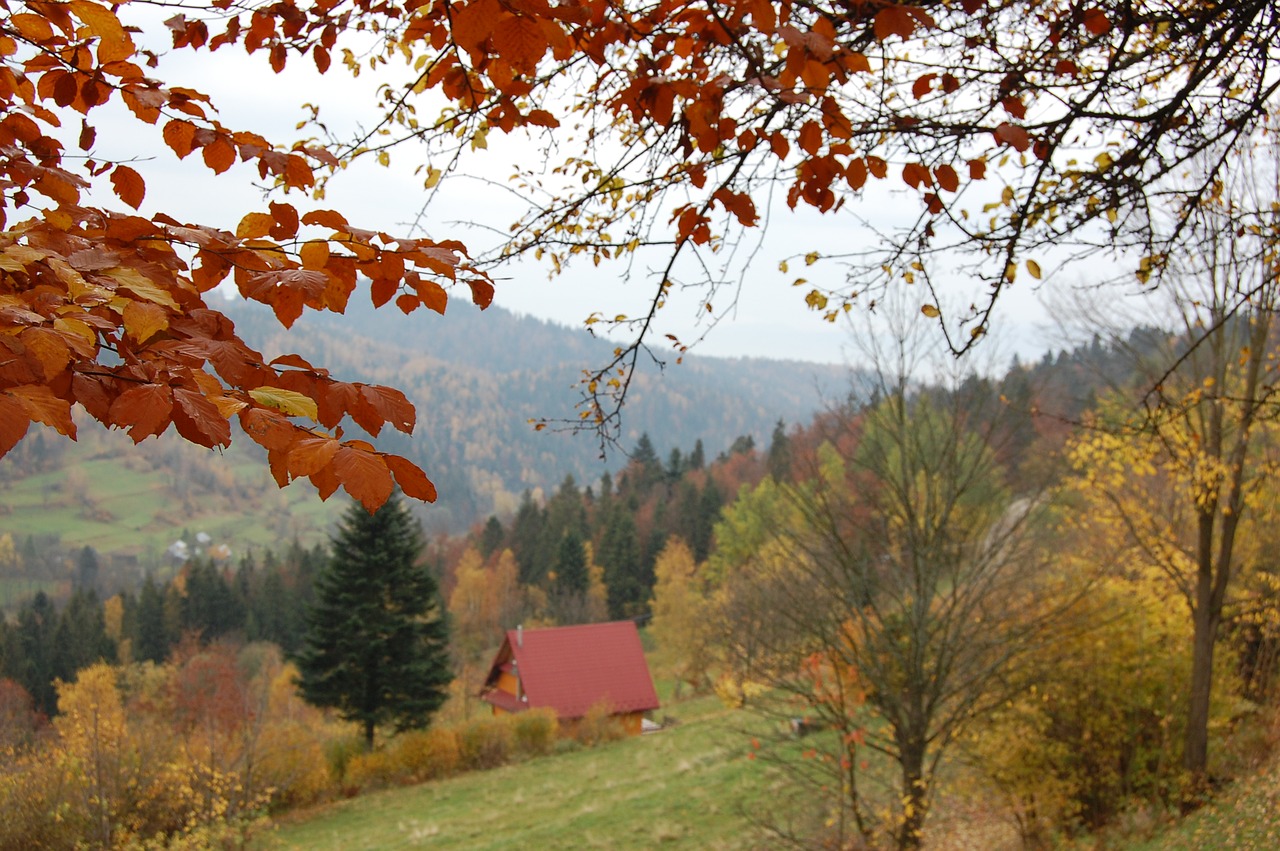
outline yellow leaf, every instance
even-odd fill
[[[935,306],[931,304],[924,304],[921,309],[922,314],[929,318],[937,318],[940,314],[940,310]]]
[[[242,239],[254,239],[266,236],[274,225],[274,220],[271,215],[264,213],[249,213],[243,217],[237,227],[236,236]]]
[[[314,420],[318,417],[317,404],[314,399],[297,392],[270,386],[263,386],[249,391],[249,395],[260,404],[267,407],[273,408],[291,416],[302,416]]]
[[[114,267],[101,273],[117,282],[120,288],[125,289],[142,299],[177,310],[178,305],[169,292],[160,286],[137,270],[127,267]]]
[[[300,248],[299,257],[304,269],[316,271],[325,268],[329,261],[330,253],[328,242],[324,240],[314,240],[306,243]]]
[[[1041,269],[1037,262],[1033,260],[1028,260],[1026,263],[1027,270],[1032,277],[1037,280],[1041,280]]]

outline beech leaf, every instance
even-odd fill
[[[263,406],[272,408],[290,416],[305,417],[314,421],[318,420],[317,404],[315,400],[301,393],[273,386],[262,386],[249,391],[250,397]]]

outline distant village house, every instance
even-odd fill
[[[605,704],[631,735],[641,733],[645,714],[660,707],[635,624],[630,621],[615,622],[541,629],[509,629],[487,676],[481,695],[497,715],[543,707],[554,708],[562,725],[569,729],[595,705]]]

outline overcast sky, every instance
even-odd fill
[[[707,355],[774,357],[837,363],[857,361],[848,325],[826,323],[803,303],[807,287],[791,287],[796,269],[785,275],[778,270],[778,260],[802,250],[843,251],[869,238],[852,215],[822,215],[807,209],[794,213],[779,205],[734,299],[718,296],[715,310],[726,315],[693,351]],[[168,83],[190,86],[211,95],[226,126],[255,131],[280,144],[294,140],[306,101],[322,104],[322,115],[335,127],[353,127],[375,115],[372,91],[378,79],[367,72],[358,81],[339,68],[320,78],[308,61],[292,56],[284,75],[271,75],[262,53],[249,58],[233,47],[213,54],[181,52],[163,58],[158,74]],[[260,191],[254,188],[255,169],[239,165],[215,178],[193,154],[183,163],[161,146],[139,151],[139,141],[148,134],[135,122],[120,118],[125,137],[100,128],[97,154],[125,159],[140,152],[145,160],[135,165],[148,181],[144,215],[162,210],[179,218],[233,229],[243,212],[266,209]],[[530,262],[498,271],[495,302],[505,308],[578,327],[591,313],[634,315],[643,308],[651,285],[642,261],[632,282],[622,283],[622,264],[583,265],[550,280],[546,269]],[[421,177],[411,174],[418,162],[407,149],[393,153],[392,167],[380,167],[369,157],[333,180],[327,198],[315,205],[340,209],[355,225],[405,235],[423,200]],[[460,180],[431,209],[422,231],[432,238],[459,237],[476,244],[485,238],[481,231],[459,230],[458,221],[505,228],[512,217],[498,194]],[[1046,312],[1029,286],[1021,283],[1004,297],[991,336],[1003,354],[1034,357],[1048,347]],[[672,332],[688,343],[706,331],[706,316],[694,294],[676,292],[662,313],[660,333]],[[874,194],[853,207],[853,212],[887,224],[897,215],[910,216],[918,209],[918,199],[877,187]],[[503,143],[494,134],[480,166],[487,177],[504,179],[513,172],[513,161],[532,149]],[[819,264],[802,272],[812,282],[839,283],[840,270]],[[291,200],[300,208],[312,203],[296,196]],[[957,292],[956,301],[967,303],[971,296]]]

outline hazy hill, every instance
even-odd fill
[[[428,521],[455,529],[489,513],[513,510],[523,490],[554,487],[567,473],[586,484],[626,461],[616,450],[603,462],[594,436],[535,431],[528,423],[529,418],[573,418],[580,370],[605,363],[614,344],[580,329],[572,329],[495,308],[481,312],[462,302],[452,303],[445,317],[420,311],[408,317],[391,308],[376,311],[355,299],[346,316],[307,314],[286,333],[258,306],[235,303],[227,308],[244,337],[271,355],[291,350],[324,365],[341,378],[382,382],[402,389],[418,408],[419,426],[412,440],[384,432],[380,445],[403,452],[426,466],[444,495]],[[647,432],[661,455],[676,447],[687,452],[699,438],[712,457],[744,434],[766,443],[776,421],[804,422],[827,401],[846,394],[852,378],[844,367],[759,359],[726,359],[689,356],[677,365],[673,356],[663,371],[649,363],[636,379],[625,411],[621,447],[629,450]]]
[[[237,302],[225,306],[246,339],[271,354],[294,350],[346,380],[374,381],[401,388],[418,407],[419,425],[413,438],[385,430],[377,444],[420,461],[437,483],[442,499],[420,513],[430,531],[457,531],[490,514],[514,510],[524,489],[551,491],[569,473],[586,486],[627,461],[618,451],[602,461],[592,436],[533,431],[529,417],[572,417],[580,369],[602,363],[613,345],[586,333],[492,308],[482,313],[463,303],[452,304],[446,317],[422,313],[407,317],[390,307],[377,311],[354,302],[347,317],[307,315],[287,333],[265,311]],[[238,553],[250,546],[286,546],[295,536],[308,543],[321,539],[342,505],[321,505],[306,481],[277,492],[258,447],[241,437],[227,453],[210,452],[167,435],[135,446],[120,432],[107,433],[85,420],[78,445],[37,427],[0,464],[0,535],[20,545],[34,535],[42,550],[60,540],[62,552],[88,545],[105,555],[121,555],[145,567],[184,532],[205,531]],[[807,422],[825,399],[845,394],[849,379],[844,369],[797,362],[692,357],[661,372],[651,366],[638,377],[626,411],[622,445],[629,450],[646,431],[663,457],[674,447],[688,452],[700,438],[709,458],[723,451],[740,435],[750,435],[763,446],[780,417],[790,424]],[[63,575],[58,565],[40,575]],[[35,590],[23,584],[15,593]],[[9,596],[0,586],[0,603]]]

